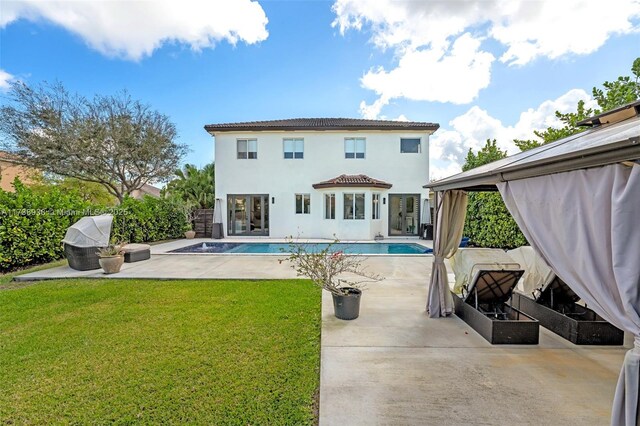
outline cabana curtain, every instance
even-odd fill
[[[453,256],[457,250],[461,240],[463,232],[468,199],[465,191],[454,190],[444,192],[442,199],[437,208],[437,216],[434,240],[434,258],[427,303],[427,311],[430,318],[450,315],[453,310],[453,301],[449,288],[446,268],[444,264],[444,259]]]
[[[509,210],[529,242],[563,281],[595,311],[609,322],[635,336],[635,347],[627,353],[617,386],[612,413],[612,425],[636,425],[638,421],[638,407],[640,378],[640,165],[631,167],[616,164],[607,166],[512,181],[496,184]]]

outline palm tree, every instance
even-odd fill
[[[213,162],[200,169],[191,164],[186,164],[182,169],[176,170],[175,174],[176,178],[169,182],[165,190],[165,196],[169,196],[176,197],[195,208],[206,209],[213,208],[215,200],[215,167]]]

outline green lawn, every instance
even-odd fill
[[[4,274],[0,273],[0,290],[19,287],[23,287],[26,285],[16,282],[12,282],[13,277],[24,274],[38,271],[54,267],[67,265],[67,259],[62,259],[48,263],[35,266],[31,266],[27,268]]]
[[[259,281],[168,281],[99,279],[47,281],[22,288],[0,290],[0,423],[11,424],[87,423],[180,423],[258,425],[284,425],[313,424],[317,422],[316,405],[319,382],[320,326],[320,290],[303,280]]]

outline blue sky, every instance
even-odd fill
[[[554,110],[571,110],[580,98],[588,101],[592,86],[628,73],[633,60],[640,55],[640,2],[636,0],[612,0],[613,11],[603,11],[596,1],[566,0],[566,7],[551,7],[552,2],[502,1],[406,2],[389,0],[281,1],[177,2],[146,0],[131,3],[99,1],[41,2],[3,0],[0,22],[0,75],[5,80],[18,79],[31,83],[59,80],[68,88],[86,95],[112,93],[123,89],[171,117],[178,127],[180,139],[192,149],[185,161],[201,166],[214,159],[212,138],[202,129],[206,123],[318,116],[384,118],[439,122],[442,128],[432,139],[432,176],[439,177],[456,172],[468,148],[477,149],[487,137],[497,137],[504,148],[515,152],[510,140],[552,123]]]

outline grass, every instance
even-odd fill
[[[55,267],[67,265],[67,260],[65,259],[59,260],[34,266],[32,266],[7,273],[0,273],[0,290],[15,288],[24,286],[24,284],[18,283],[11,283],[13,277],[27,273],[34,272]]]
[[[272,425],[313,424],[317,422],[316,397],[319,386],[320,322],[320,290],[303,280],[253,281],[173,281],[84,279],[51,281],[0,293],[0,423],[12,424],[87,423],[184,423],[244,425],[268,424]]]

